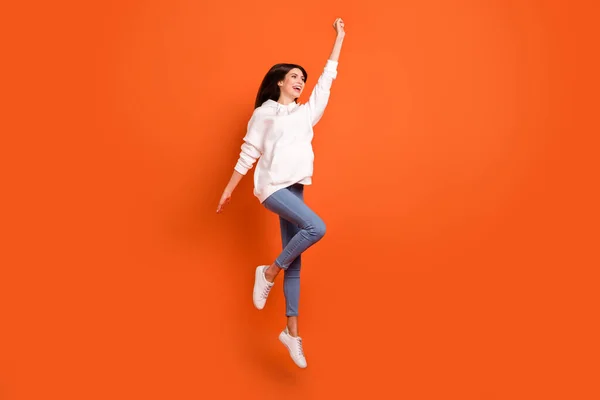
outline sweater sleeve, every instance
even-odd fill
[[[334,80],[337,76],[337,71],[338,61],[328,60],[325,67],[314,88],[307,103],[309,111],[311,122],[314,127],[321,118],[327,105],[330,95],[330,89]]]
[[[262,127],[263,123],[262,119],[256,109],[247,125],[247,132],[243,140],[243,144],[241,146],[241,151],[238,160],[234,169],[242,175],[246,175],[247,173],[262,154],[263,152],[263,131]]]

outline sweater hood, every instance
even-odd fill
[[[286,105],[281,104],[271,99],[267,99],[262,105],[262,107],[273,109],[274,109],[277,115],[281,113],[288,113],[295,109],[299,105],[295,102],[291,102],[290,104]]]

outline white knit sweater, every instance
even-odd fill
[[[299,104],[293,102],[286,106],[272,100],[265,101],[262,105],[255,109],[249,122],[235,170],[245,176],[254,164],[258,160],[254,174],[254,194],[262,204],[271,194],[280,189],[298,183],[310,185],[312,181],[314,154],[312,148],[313,128],[321,118],[328,102],[332,83],[337,76],[337,61],[328,60],[325,67],[312,92],[307,103]]]

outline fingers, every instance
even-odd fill
[[[228,198],[221,199],[221,200],[218,205],[216,213],[221,213],[226,205],[230,202],[231,198],[232,197],[226,197]]]

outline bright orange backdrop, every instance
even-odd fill
[[[0,399],[334,399],[351,397],[381,399],[598,399],[598,384],[598,176],[596,143],[598,102],[597,15],[593,2],[436,0],[413,2],[380,1],[224,2],[126,0],[102,2],[66,2],[3,6],[4,94],[2,141],[3,232],[0,284]],[[327,222],[327,236],[304,255],[300,325],[310,368],[298,370],[276,338],[285,323],[281,280],[261,313],[252,308],[251,293],[255,265],[271,262],[281,248],[277,220],[253,198],[251,175],[243,180],[222,216],[214,210],[235,163],[260,80],[272,63],[299,62],[309,71],[307,96],[326,62],[335,36],[331,23],[340,15],[345,20],[347,33],[329,106],[315,130],[315,176],[305,198]]]

